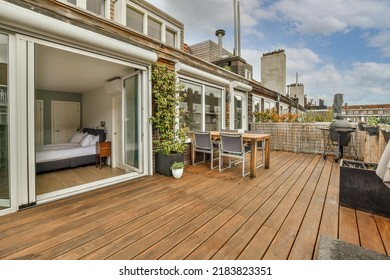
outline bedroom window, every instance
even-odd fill
[[[8,166],[9,158],[9,145],[8,138],[9,140],[9,135],[8,112],[9,114],[8,106],[9,102],[8,101],[8,36],[0,33],[0,172],[0,210],[2,210],[10,207],[9,175],[9,170]]]

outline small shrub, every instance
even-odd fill
[[[173,169],[180,169],[184,168],[184,163],[182,162],[175,162],[171,165],[170,169],[172,170]]]

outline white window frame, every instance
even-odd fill
[[[125,26],[126,26],[126,11],[128,6],[144,14],[143,25],[143,34],[148,36],[148,19],[149,17],[156,21],[161,22],[161,42],[166,44],[166,27],[172,31],[176,32],[175,48],[180,48],[180,44],[181,32],[179,28],[171,24],[162,18],[139,6],[128,0],[117,0],[114,5],[115,13],[115,18],[114,16],[115,21]],[[152,38],[153,40],[157,39]]]
[[[250,71],[250,70],[245,68],[244,71],[245,69],[244,73],[245,71],[244,75],[246,79],[251,80],[252,80],[252,71]]]
[[[280,103],[279,106],[279,114],[284,114],[288,113],[288,106],[289,108],[288,104],[282,103]]]
[[[206,90],[206,86],[212,87],[221,90],[221,115],[222,119],[221,122],[221,126],[224,127],[226,122],[225,114],[225,105],[226,91],[224,87],[201,80],[191,77],[184,75],[178,75],[179,81],[180,82],[185,82],[187,83],[196,85],[201,87],[201,105],[202,109],[201,122],[201,131],[205,131],[206,123],[205,102]],[[192,140],[188,139],[187,138],[187,142],[190,142]]]
[[[266,109],[265,106],[265,104],[268,103],[271,105],[270,106],[269,110],[271,110],[274,106],[276,109],[276,101],[271,99],[263,98],[264,102],[264,106],[263,111],[264,113]],[[272,105],[273,103],[273,106],[271,106]]]
[[[76,0],[76,5],[81,8],[100,17],[101,17],[101,15],[93,13],[92,11],[87,10],[87,1],[85,0]],[[105,2],[105,15],[102,17],[109,19],[110,19],[110,8],[111,0],[104,0]],[[66,0],[59,0],[59,1],[69,5],[73,5],[72,6],[75,4],[70,3]]]
[[[258,102],[259,102],[260,106],[260,113],[262,110],[262,98],[260,96],[254,95],[253,94],[252,100],[252,118],[253,122],[256,122],[256,118],[253,114],[254,113],[256,112],[255,107],[255,103]]]
[[[149,37],[153,39],[158,41],[159,40],[153,37],[152,38],[150,34],[148,34],[149,28],[149,20],[153,21],[160,24],[160,35],[161,39],[160,41],[162,42],[166,40],[165,27],[164,29],[165,23],[153,16],[151,16],[147,15],[146,19],[147,23],[144,28],[144,30],[146,26],[146,32],[143,32]]]

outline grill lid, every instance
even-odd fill
[[[331,129],[338,130],[351,129],[353,128],[351,124],[347,121],[343,119],[337,119],[333,120],[329,127]]]

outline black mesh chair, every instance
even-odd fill
[[[205,157],[206,154],[210,154],[210,156],[211,164],[210,169],[214,169],[213,165],[215,148],[217,148],[214,144],[212,140],[210,132],[195,132],[194,130],[193,135],[193,151],[195,152],[199,152],[203,153],[204,158],[202,162],[200,162],[196,163],[196,164],[200,163],[205,162],[206,158]],[[195,165],[195,159],[194,157],[192,165]],[[218,149],[215,150],[218,152]]]
[[[242,134],[235,134],[221,133],[220,136],[219,160],[219,170],[220,172],[228,168],[232,168],[231,160],[232,158],[236,159],[240,159],[242,163],[242,177],[244,177],[250,173],[250,172],[245,173],[245,160],[246,154],[250,152],[250,148],[246,147],[243,142]],[[223,157],[229,157],[229,166],[225,168],[222,168],[223,164]]]
[[[265,145],[264,140],[260,141],[257,141],[257,148],[258,152],[260,149],[262,153],[261,162],[260,164],[256,164],[256,168],[259,168],[263,166],[264,164],[264,149]],[[245,133],[260,134],[264,134],[264,132],[262,131],[252,131],[246,130]],[[251,146],[250,142],[246,144],[248,145],[247,146],[251,148]]]

